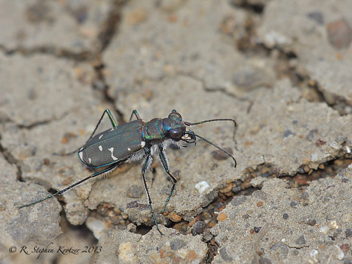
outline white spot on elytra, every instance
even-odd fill
[[[88,158],[90,165],[92,162],[92,161],[90,157],[89,160]]]
[[[102,133],[99,137],[100,140],[103,136],[103,135]]]
[[[210,187],[208,183],[206,181],[202,181],[198,183],[195,185],[195,187],[199,192],[201,194],[208,188]]]
[[[132,151],[130,150],[132,149],[128,148],[127,147],[128,151]]]
[[[113,160],[117,160],[117,159],[113,154],[114,148],[113,147],[108,149],[111,153],[111,157]]]
[[[141,141],[141,148],[144,148],[145,144],[146,145],[145,141]]]
[[[79,156],[82,161],[83,159],[83,152],[79,152]]]
[[[102,145],[98,145],[100,146],[98,147],[101,152],[103,149]]]

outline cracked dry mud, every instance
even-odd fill
[[[178,0],[148,1],[17,1],[2,0],[0,14],[0,194],[0,258],[2,263],[218,263],[351,263],[352,225],[351,160],[352,137],[351,48],[352,34],[351,1],[316,0],[312,1],[252,1]],[[102,113],[107,107],[114,112],[119,122],[126,122],[135,108],[146,122],[156,117],[164,118],[175,108],[188,123],[214,118],[234,118],[239,126],[235,130],[231,122],[215,122],[192,127],[193,131],[232,153],[239,165],[235,168],[232,160],[220,156],[212,146],[201,140],[183,149],[170,148],[166,151],[171,173],[179,180],[165,213],[161,212],[172,185],[156,158],[146,177],[162,236],[156,230],[146,200],[141,179],[141,162],[124,164],[106,178],[95,178],[58,197],[18,210],[19,206],[45,197],[90,175],[92,171],[82,165],[76,155],[63,157],[51,154],[72,152],[88,139]],[[38,249],[48,249],[40,255]]]

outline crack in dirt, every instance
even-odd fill
[[[106,21],[104,22],[100,32],[97,39],[98,39],[101,45],[98,51],[98,53],[102,53],[109,45],[111,41],[117,32],[121,19],[122,7],[129,1],[127,0],[114,0],[112,4],[111,10]]]
[[[124,4],[128,2],[128,0],[113,0],[112,3],[111,10],[107,17],[106,21],[102,25],[95,41],[98,42],[93,45],[92,50],[85,50],[78,52],[74,52],[70,50],[64,48],[60,48],[52,45],[44,46],[39,46],[32,48],[25,48],[21,46],[11,49],[8,48],[3,45],[0,45],[0,50],[7,55],[11,55],[15,53],[19,53],[25,56],[30,56],[36,54],[44,54],[51,55],[55,56],[59,58],[64,58],[78,62],[87,62],[96,60],[100,55],[108,46],[115,35],[117,31],[119,24],[121,16],[121,11]]]
[[[1,134],[0,136],[0,151],[3,155],[5,159],[9,164],[14,165],[15,165],[17,169],[16,176],[17,180],[21,181],[22,179],[22,173],[21,166],[19,165],[20,163],[11,153],[7,151],[7,149],[2,146],[1,141]]]
[[[237,7],[238,7],[247,11],[250,12],[258,14],[262,14],[264,11],[265,5],[260,3],[256,3],[256,4],[251,3],[246,0],[231,0],[233,1],[229,1],[232,6]]]
[[[26,125],[21,124],[17,124],[12,120],[8,120],[13,123],[16,124],[19,129],[25,129],[30,130],[39,126],[45,125],[50,123],[53,122],[59,121],[66,117],[70,112],[64,112],[60,117],[46,120],[44,120],[36,122]]]

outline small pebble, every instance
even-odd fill
[[[174,212],[172,212],[167,216],[169,217],[171,221],[176,222],[180,222],[182,220],[182,216],[179,215]]]
[[[336,257],[338,260],[342,260],[343,259],[345,255],[339,246],[335,245],[337,252]]]
[[[232,188],[231,191],[235,194],[241,191],[241,187],[240,186],[236,186]]]
[[[127,225],[127,231],[134,233],[136,233],[137,228],[136,225],[135,225],[132,223],[131,223]]]
[[[295,243],[299,245],[303,245],[306,244],[306,241],[303,235],[299,237],[295,242]]]
[[[329,227],[328,226],[324,226],[319,228],[319,232],[320,232],[326,235],[328,233],[329,229]]]
[[[314,11],[307,14],[307,16],[311,19],[317,22],[318,24],[323,25],[324,23],[324,17],[322,13],[318,11]]]
[[[284,219],[288,219],[289,215],[286,213],[284,213],[283,216]]]
[[[309,219],[308,221],[307,219],[307,224],[311,226],[317,225],[316,224],[316,220],[314,219]]]
[[[293,134],[290,130],[287,130],[283,132],[283,139],[284,139],[290,136],[290,135],[294,135]]]
[[[217,151],[212,151],[211,154],[214,159],[219,160],[225,160],[229,158],[229,155],[224,152],[225,151],[220,150],[215,150]],[[222,148],[227,152],[232,155],[233,153],[232,149],[225,147],[227,148]]]
[[[192,230],[191,232],[193,236],[198,235],[203,233],[206,225],[203,221],[197,221],[194,225]]]
[[[261,258],[259,261],[260,264],[271,264],[272,263],[269,259],[265,258]]]
[[[139,198],[143,195],[143,191],[140,187],[136,185],[132,185],[127,191],[127,196],[131,198]]]
[[[340,248],[343,252],[347,252],[350,248],[350,245],[347,243],[343,244],[340,246]]]
[[[186,246],[187,244],[181,239],[178,238],[174,239],[172,242],[171,240],[170,247],[173,250],[178,250]]]
[[[337,229],[338,227],[337,222],[336,221],[333,221],[329,222],[329,228],[332,229]]]
[[[343,215],[341,219],[343,223],[347,223],[351,221],[351,215],[350,214],[347,214]]]
[[[227,215],[224,213],[220,213],[217,218],[219,222],[223,221],[227,219]]]
[[[352,40],[352,30],[350,26],[348,25],[346,21],[342,20],[337,20],[326,25],[327,29],[329,41],[332,45],[334,48],[338,49],[350,47],[349,46]]]

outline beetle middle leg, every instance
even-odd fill
[[[169,195],[165,203],[164,207],[162,211],[163,214],[165,210],[168,202],[169,202],[170,199],[174,190],[175,186],[177,182],[177,179],[169,172],[169,168],[167,159],[164,151],[162,147],[160,145],[159,150],[159,157],[160,161],[164,168],[166,172],[169,176],[172,181],[173,184]]]
[[[144,164],[142,168],[142,178],[144,186],[146,193],[147,201],[149,205],[156,227],[160,234],[163,235],[161,231],[159,229],[158,225],[154,212],[152,205],[152,201],[149,193],[147,183],[145,177],[145,173],[146,171],[149,167],[152,161],[151,150],[148,148],[145,149],[146,157]]]

